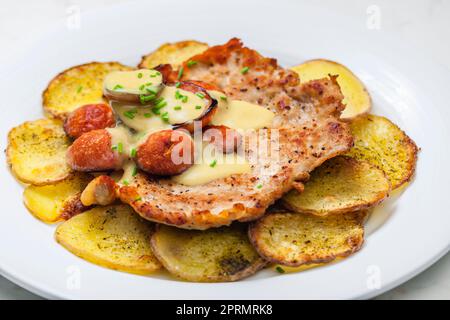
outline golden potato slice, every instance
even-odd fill
[[[322,217],[307,214],[284,212],[269,214],[252,224],[249,229],[249,236],[256,249],[263,257],[272,262],[295,267],[307,264],[314,264],[330,262],[338,257],[345,257],[359,250],[364,242],[364,232],[363,223],[367,212],[361,211],[339,215],[333,215]]]
[[[418,149],[414,141],[407,136],[400,128],[387,119],[383,117],[372,115],[367,115],[351,121],[351,128],[354,139],[354,147],[346,154],[351,157],[366,161],[380,168],[385,172],[391,183],[392,189],[396,189],[410,180],[415,171]]]
[[[42,185],[54,183],[62,180],[69,176],[71,170],[66,162],[66,152],[70,142],[64,131],[60,121],[48,119],[41,119],[39,120],[26,122],[12,129],[8,135],[7,158],[13,172],[20,181],[36,185]]]
[[[388,179],[383,171],[375,166],[367,162],[354,159],[347,157],[341,156],[330,159],[312,172],[310,178],[305,184],[303,193],[299,193],[295,188],[282,198],[283,204],[288,208],[296,212],[307,213],[322,216],[359,210],[371,207],[379,203],[388,196],[390,189],[390,184]]]
[[[80,194],[92,178],[90,175],[82,173],[75,173],[67,178],[52,185],[38,186],[31,185],[25,188],[23,195],[25,205],[34,216],[43,221],[49,223],[56,222],[60,220],[69,218],[88,209],[80,203]]]
[[[45,91],[43,93],[43,104],[45,112],[52,117],[61,119],[65,119],[68,114],[82,105],[94,103],[105,102],[103,98],[103,79],[109,73],[115,71],[121,71],[132,70],[132,68],[121,64],[117,62],[93,62],[70,68],[62,72],[52,79]]]
[[[235,224],[229,227],[215,228],[204,231],[180,229],[163,225],[158,225],[156,231],[152,237],[152,246],[155,253],[162,265],[173,274],[179,277],[190,281],[205,282],[235,281],[253,274],[263,267],[266,263],[257,253],[248,240],[246,229],[246,225]]]
[[[329,74],[334,75],[338,75],[337,81],[344,96],[343,103],[347,106],[341,115],[341,119],[350,119],[362,114],[368,113],[371,107],[371,98],[362,82],[346,67],[336,62],[322,59],[308,61],[291,69],[299,74],[301,82],[306,82],[312,80],[328,77]]]
[[[162,267],[152,252],[150,244],[150,238],[153,231],[153,225],[139,217],[128,205],[114,205],[105,207],[97,207],[75,216],[57,227],[55,236],[57,241],[72,253],[86,260],[104,267],[126,272],[138,274],[149,274]]]
[[[204,43],[193,40],[186,41],[182,41],[173,43],[167,43],[162,45],[155,51],[147,55],[143,56],[139,65],[137,66],[140,68],[153,68],[161,64],[171,64],[174,69],[178,69],[182,63],[188,59],[193,56],[201,53],[207,49],[208,45]]]

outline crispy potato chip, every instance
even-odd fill
[[[76,173],[61,181],[51,185],[39,186],[30,185],[25,188],[23,195],[25,205],[33,215],[44,222],[51,223],[66,219],[86,210],[88,209],[80,203],[80,194],[92,178],[90,175],[82,173]]]
[[[60,121],[48,119],[41,119],[39,120],[26,122],[12,129],[8,135],[7,158],[13,172],[20,181],[36,185],[42,185],[54,183],[62,180],[69,176],[71,170],[66,162],[66,152],[70,142],[64,131]]]
[[[265,261],[260,257],[249,242],[246,231],[246,225],[234,224],[229,227],[214,228],[204,231],[180,229],[159,224],[156,231],[152,237],[152,246],[155,254],[167,270],[178,277],[191,281],[206,282],[235,281],[254,274],[265,265]]]
[[[188,60],[189,58],[193,56],[201,53],[207,49],[208,45],[204,43],[192,40],[183,41],[172,43],[167,43],[162,45],[155,51],[147,55],[143,56],[138,68],[153,68],[161,64],[171,64],[174,69],[178,69],[184,61]]]
[[[361,211],[339,215],[333,215],[322,217],[307,214],[283,212],[269,214],[250,225],[249,236],[256,249],[263,257],[272,262],[295,267],[307,264],[314,264],[330,262],[338,257],[345,257],[359,250],[364,242],[364,232],[363,223],[367,212]]]
[[[307,213],[322,216],[359,210],[371,207],[379,203],[388,196],[390,189],[390,184],[388,179],[383,171],[375,166],[368,163],[347,157],[340,156],[330,159],[312,172],[310,178],[305,184],[303,193],[293,190],[282,198],[283,204],[288,208],[296,212]]]
[[[149,274],[162,267],[152,252],[150,244],[150,238],[153,231],[153,225],[139,217],[128,205],[115,205],[104,207],[97,207],[75,216],[57,227],[55,236],[57,241],[72,253],[86,260],[104,267],[126,272],[138,274]]]
[[[380,168],[385,172],[391,183],[392,189],[396,189],[410,180],[414,173],[417,159],[418,148],[412,139],[409,138],[401,129],[386,118],[374,115],[368,115],[351,121],[351,128],[354,139],[354,146],[346,155],[357,159],[364,160]]]
[[[106,102],[103,97],[103,79],[109,73],[115,71],[128,70],[132,70],[132,68],[121,64],[117,62],[93,62],[73,67],[62,72],[52,79],[45,91],[43,93],[43,104],[45,112],[52,117],[61,119],[65,119],[69,113],[81,106],[94,103]]]
[[[322,59],[308,61],[291,69],[299,74],[301,82],[306,82],[312,80],[324,78],[328,77],[329,74],[334,75],[338,75],[337,81],[344,96],[343,103],[347,106],[341,115],[341,119],[350,119],[362,114],[368,113],[371,108],[371,100],[370,96],[362,82],[346,67],[336,62]]]

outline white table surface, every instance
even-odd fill
[[[333,9],[351,15],[366,15],[366,10],[372,5],[378,6],[381,14],[381,25],[380,32],[396,33],[406,42],[424,51],[444,67],[450,69],[450,1],[440,0],[345,0],[338,1],[328,0],[315,0]],[[46,0],[34,1],[30,0],[12,1],[2,0],[0,6],[0,65],[7,64],[15,54],[19,53],[30,40],[38,36],[53,24],[56,20],[63,19],[75,9],[84,12],[121,2],[126,0]],[[427,270],[404,284],[378,297],[378,299],[450,299],[450,253],[449,253]],[[41,298],[21,288],[4,278],[0,276],[0,299],[39,299]]]

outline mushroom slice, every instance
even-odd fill
[[[211,121],[213,116],[217,109],[218,104],[217,100],[211,97],[206,88],[202,86],[197,83],[186,81],[184,82],[180,82],[177,84],[178,88],[187,91],[191,92],[198,96],[202,97],[207,102],[206,107],[203,108],[203,112],[197,117],[191,120],[188,120],[182,123],[178,123],[172,124],[175,129],[184,129],[192,133],[194,130],[194,122],[199,122],[202,128],[208,125]]]
[[[104,96],[110,100],[117,101],[126,102],[147,104],[154,100],[163,86],[163,76],[161,72],[157,70],[145,69],[138,69],[140,70],[126,71],[117,71],[109,73],[104,80],[104,91],[103,89]]]

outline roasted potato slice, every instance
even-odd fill
[[[334,215],[323,217],[300,213],[282,212],[269,214],[250,225],[249,236],[256,249],[261,256],[272,262],[294,267],[309,264],[314,264],[330,262],[338,257],[345,257],[359,250],[364,242],[364,232],[363,223],[367,212],[361,211],[339,215]]]
[[[310,178],[305,184],[303,193],[293,190],[282,198],[283,204],[288,208],[296,212],[307,213],[322,216],[360,210],[373,206],[379,203],[388,196],[390,189],[390,184],[388,179],[383,171],[375,166],[363,161],[356,160],[349,157],[340,156],[330,159],[312,172]]]
[[[49,119],[41,119],[39,120],[26,122],[12,129],[8,135],[7,158],[13,172],[20,181],[36,185],[42,185],[54,183],[62,180],[69,176],[71,170],[66,162],[66,152],[70,142],[64,131],[60,121]]]
[[[173,274],[183,279],[199,282],[214,282],[235,281],[253,274],[263,267],[266,263],[257,253],[249,242],[246,231],[246,225],[236,224],[229,227],[215,228],[204,231],[180,229],[159,224],[156,231],[152,237],[152,247],[156,255],[166,269]]]
[[[153,68],[161,64],[170,64],[174,69],[178,69],[184,61],[195,55],[200,54],[208,48],[208,44],[192,40],[183,41],[172,43],[167,43],[162,45],[155,51],[147,55],[143,56],[139,65],[137,66],[140,68]]]
[[[139,217],[128,205],[114,205],[105,207],[97,207],[76,216],[58,226],[55,236],[57,241],[72,253],[95,264],[112,269],[139,274],[149,274],[162,267],[152,252],[150,244],[150,238],[153,231],[153,225]]]
[[[409,181],[414,173],[417,159],[418,148],[412,139],[407,136],[400,128],[384,117],[373,115],[368,115],[351,121],[351,130],[354,137],[354,146],[347,154],[348,156],[365,161],[377,166],[385,172],[391,183],[392,189],[396,189],[405,183]]]
[[[92,104],[106,102],[103,98],[103,81],[105,76],[109,73],[115,71],[123,71],[132,70],[132,68],[121,64],[117,62],[93,62],[70,68],[62,72],[52,79],[45,91],[43,93],[43,104],[45,112],[52,117],[61,119],[65,119],[69,113],[81,106],[88,104]]]
[[[25,188],[23,195],[25,205],[34,216],[43,221],[49,223],[56,222],[60,220],[69,218],[87,209],[80,201],[80,194],[92,178],[90,175],[81,173],[76,173],[61,181],[51,185],[39,186],[35,186],[31,185]]]
[[[350,119],[362,114],[368,113],[371,108],[371,99],[369,94],[362,82],[346,67],[336,62],[322,59],[308,61],[291,69],[299,74],[301,82],[306,82],[312,80],[328,77],[328,75],[338,75],[337,81],[344,96],[343,103],[347,106],[341,115],[341,119]]]

